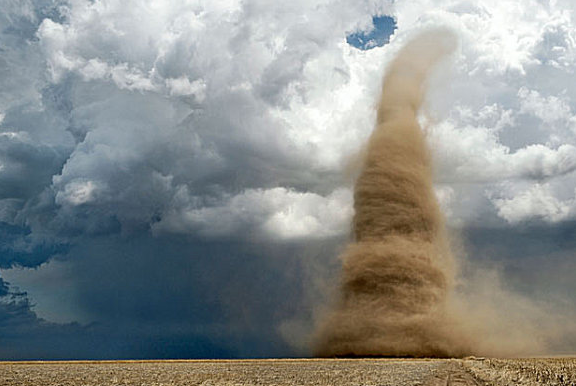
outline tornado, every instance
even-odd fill
[[[319,324],[315,346],[316,355],[323,357],[449,357],[466,355],[466,348],[457,332],[457,327],[448,310],[448,299],[454,284],[454,265],[441,212],[433,189],[431,156],[417,118],[426,92],[427,81],[431,73],[456,46],[456,38],[447,30],[429,30],[410,40],[400,51],[388,67],[384,78],[375,127],[367,145],[360,172],[354,187],[353,239],[346,247],[341,257],[342,268],[339,298]]]

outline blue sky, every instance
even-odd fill
[[[385,16],[372,16],[372,28],[368,30],[356,31],[349,33],[346,37],[347,43],[357,48],[365,50],[383,46],[388,43],[391,36],[396,28],[396,23],[393,17],[383,15]]]
[[[338,253],[348,239],[353,209],[350,169],[372,130],[382,74],[391,58],[408,38],[429,27],[451,28],[460,39],[456,54],[439,68],[431,83],[422,120],[435,164],[435,189],[462,261],[462,291],[488,301],[496,314],[506,309],[511,318],[526,319],[526,309],[536,325],[568,326],[576,307],[576,86],[573,81],[576,64],[574,5],[568,0],[552,2],[482,1],[297,1],[279,5],[267,2],[128,1],[0,0],[0,341],[0,359],[253,357],[310,355],[309,344],[316,319],[338,279]],[[550,343],[555,352],[576,351],[575,335],[558,327],[558,340]]]

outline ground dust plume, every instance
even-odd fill
[[[439,61],[452,52],[455,46],[455,39],[449,31],[433,30],[420,35],[407,44],[388,67],[378,108],[376,127],[370,138],[360,174],[355,185],[354,196],[355,215],[353,220],[354,240],[347,247],[342,256],[343,266],[340,300],[319,326],[316,353],[321,356],[457,356],[467,353],[467,345],[454,330],[455,324],[447,311],[447,303],[454,279],[453,261],[446,237],[442,216],[433,190],[430,158],[423,133],[417,121],[417,115],[424,97],[426,82],[431,71]]]

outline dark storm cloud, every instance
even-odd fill
[[[52,176],[61,170],[62,166],[68,155],[65,150],[47,146],[37,145],[10,135],[4,135],[0,137],[0,161],[3,167],[2,173],[0,177],[0,199],[18,199],[27,200],[42,192],[43,189],[52,182]],[[6,121],[5,126],[11,123]]]
[[[290,346],[286,340],[286,334],[297,340],[305,340],[304,331],[278,328],[283,322],[308,323],[312,318],[314,299],[306,296],[321,291],[306,273],[310,271],[309,262],[302,258],[303,245],[291,244],[273,248],[260,245],[251,246],[241,243],[209,243],[181,238],[154,239],[141,235],[127,238],[94,238],[69,251],[71,255],[84,251],[68,263],[75,280],[74,289],[78,302],[77,306],[97,322],[87,325],[50,323],[38,318],[25,294],[12,295],[3,282],[0,309],[0,355],[6,359],[46,358],[180,358],[261,357],[306,354],[298,347]],[[329,258],[335,251],[324,242],[306,246],[306,258],[322,261],[335,269]]]
[[[6,296],[9,292],[9,288],[7,283],[5,282],[0,278],[0,297],[2,297]]]
[[[204,331],[193,332],[188,329],[178,329],[162,328],[149,324],[139,326],[133,323],[128,326],[96,323],[86,326],[75,323],[61,324],[51,323],[39,318],[31,309],[30,303],[21,295],[7,299],[8,295],[3,297],[0,303],[0,358],[11,360],[56,359],[163,358],[206,358],[234,357],[238,354],[228,349],[231,336],[212,334],[209,338]]]
[[[5,269],[15,266],[32,268],[37,267],[48,260],[53,256],[57,254],[66,252],[67,248],[67,244],[60,244],[52,240],[35,240],[28,228],[9,224],[4,222],[0,222],[0,237],[2,241],[0,248],[0,268]]]
[[[512,227],[508,226],[488,228],[472,227],[463,230],[462,235],[465,241],[468,255],[473,256],[475,261],[481,264],[493,265],[502,270],[509,279],[509,284],[520,292],[529,294],[543,299],[556,297],[560,301],[574,302],[572,295],[576,292],[576,284],[573,277],[576,264],[574,257],[576,253],[576,222],[571,221],[555,225],[529,224]]]
[[[40,318],[33,312],[31,304],[25,293],[9,290],[8,284],[0,278],[0,357],[5,360],[58,359],[158,358],[233,357],[238,354],[229,350],[229,345],[226,340],[232,338],[226,334],[211,334],[208,339],[202,330],[193,331],[185,328],[159,328],[154,324],[143,324],[93,323],[89,325],[81,325],[77,323],[59,324],[49,322]]]

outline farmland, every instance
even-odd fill
[[[501,359],[467,360],[463,360],[463,366],[477,378],[483,380],[488,384],[499,385],[543,385],[572,386],[576,385],[576,358],[528,358],[526,359]]]
[[[559,358],[555,359],[468,359],[463,360],[419,359],[279,359],[257,360],[205,360],[165,361],[108,361],[98,362],[88,361],[66,362],[0,362],[0,386],[57,386],[127,385],[150,386],[209,385],[219,386],[246,385],[362,385],[398,386],[419,385],[425,386],[446,385],[495,385],[576,385],[576,359]]]

